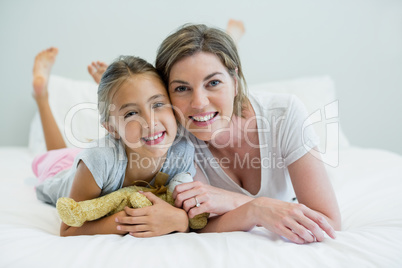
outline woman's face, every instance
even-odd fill
[[[175,63],[170,72],[170,76],[168,88],[171,101],[175,111],[177,119],[183,126],[199,139],[206,141],[214,139],[215,135],[227,130],[233,113],[233,104],[236,94],[237,80],[230,75],[227,69],[215,54],[204,52],[199,52]]]

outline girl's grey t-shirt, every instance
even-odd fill
[[[102,196],[122,188],[124,180],[127,165],[135,165],[140,168],[152,164],[149,159],[132,156],[129,163],[122,141],[115,139],[109,135],[103,138],[95,142],[93,147],[88,149],[83,149],[75,158],[73,166],[69,169],[61,171],[52,178],[48,178],[41,184],[36,187],[37,198],[47,203],[55,205],[59,197],[68,197],[72,186],[79,161],[83,161],[90,171],[101,190],[101,196]],[[195,175],[194,158],[194,147],[190,142],[177,136],[173,144],[168,150],[166,158],[160,158],[160,161],[164,161],[162,168],[158,171],[169,174],[168,183],[173,176],[182,172],[188,172],[193,176]],[[152,185],[154,180],[151,180]]]
[[[223,159],[216,159],[209,150],[205,142],[195,138],[192,134],[187,133],[195,148],[195,161],[198,167],[205,175],[210,185],[227,190],[244,194],[254,197],[268,197],[278,199],[285,201],[291,201],[295,196],[288,171],[287,167],[307,153],[312,148],[316,147],[319,143],[319,138],[315,133],[312,125],[309,121],[307,112],[303,104],[298,98],[293,95],[285,94],[274,94],[266,92],[256,96],[251,95],[249,99],[255,112],[258,129],[259,144],[253,146],[259,146],[260,150],[260,159],[241,159],[235,155],[235,159],[237,165],[252,165],[254,161],[260,161],[261,169],[261,187],[257,194],[253,195],[232,180],[224,171],[218,163]]]

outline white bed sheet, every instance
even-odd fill
[[[32,156],[27,148],[13,147],[2,147],[0,151],[0,182],[2,186],[0,190],[0,267],[402,267],[402,157],[385,151],[368,149],[352,148],[340,151],[340,165],[336,168],[328,168],[338,199],[342,215],[343,231],[337,232],[337,239],[333,240],[327,237],[324,242],[305,245],[293,244],[262,228],[255,228],[249,232],[199,234],[193,233],[183,234],[179,233],[153,238],[140,239],[131,236],[103,235],[72,237],[59,237],[59,221],[55,208],[37,201],[33,188],[36,181],[31,170]]]

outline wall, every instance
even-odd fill
[[[154,62],[157,47],[165,36],[184,23],[188,22],[205,23],[223,28],[230,17],[245,21],[247,32],[239,46],[244,69],[249,84],[272,80],[314,75],[331,75],[337,84],[342,128],[353,145],[365,147],[373,147],[390,150],[402,154],[402,109],[399,103],[402,96],[402,0],[345,0],[331,1],[327,0],[241,1],[215,1],[211,0],[197,1],[157,1],[104,1],[0,0],[0,75],[2,88],[0,92],[1,105],[0,110],[1,121],[0,146],[27,146],[29,125],[36,109],[31,93],[31,79],[32,63],[36,53],[49,46],[57,46],[60,51],[53,73],[72,78],[89,80],[86,70],[87,63],[98,59],[109,62],[121,54],[137,55]]]

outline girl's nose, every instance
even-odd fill
[[[191,100],[191,108],[201,110],[209,104],[209,100],[206,91],[201,88],[196,88],[198,89],[194,89],[193,92]]]
[[[151,109],[150,113],[147,114],[143,116],[144,122],[143,127],[145,128],[152,129],[157,126],[157,122],[155,116],[155,114]]]

